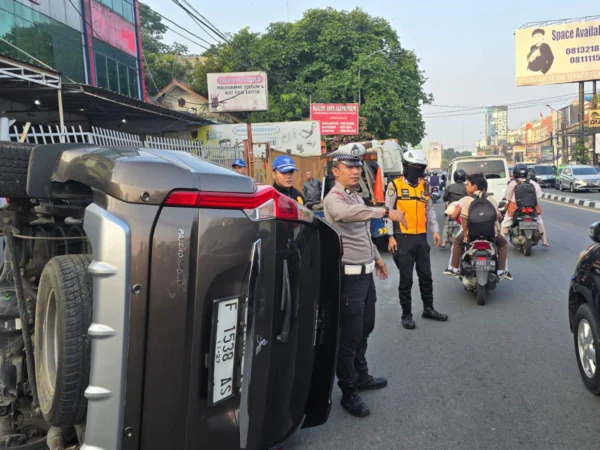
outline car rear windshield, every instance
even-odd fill
[[[552,167],[550,166],[535,166],[534,169],[536,174],[539,175],[553,175],[554,173],[554,171]]]
[[[464,161],[458,162],[456,168],[459,169],[463,169],[468,175],[478,173],[482,173],[486,179],[498,179],[507,177],[506,170],[506,165],[504,161],[500,160],[483,160],[479,161]]]
[[[597,175],[598,173],[594,168],[590,167],[582,167],[580,168],[574,168],[573,170],[573,174],[576,175]]]

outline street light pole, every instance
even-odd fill
[[[358,103],[360,109],[361,99],[361,66],[359,63],[358,78]],[[364,62],[372,56],[378,53],[383,53],[385,52],[384,48],[379,50],[375,51],[366,56],[363,61]]]

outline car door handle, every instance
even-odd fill
[[[289,334],[291,325],[292,311],[292,298],[287,258],[283,262],[283,275],[282,286],[281,309],[284,313],[284,314],[281,332],[277,338],[278,342],[287,343],[289,339]]]

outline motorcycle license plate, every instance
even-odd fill
[[[521,229],[526,230],[533,229],[537,229],[537,223],[535,222],[521,222],[519,226],[520,228]]]
[[[490,271],[491,270],[495,270],[496,263],[492,260],[483,259],[481,260],[476,260],[475,263],[475,268],[477,269],[481,269]]]
[[[235,394],[234,383],[234,368],[236,352],[236,342],[238,327],[238,315],[239,299],[232,299],[218,300],[214,302],[216,321],[214,332],[213,345],[212,395],[210,399],[213,405],[221,402],[231,397]]]

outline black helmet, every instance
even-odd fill
[[[466,182],[467,173],[462,169],[459,169],[455,171],[453,175],[453,179],[455,183],[462,182]]]
[[[528,167],[524,164],[520,163],[514,166],[513,171],[513,177],[514,179],[518,179],[527,178],[527,177],[529,173]]]
[[[437,171],[433,171],[432,174],[433,175],[437,176]]]

